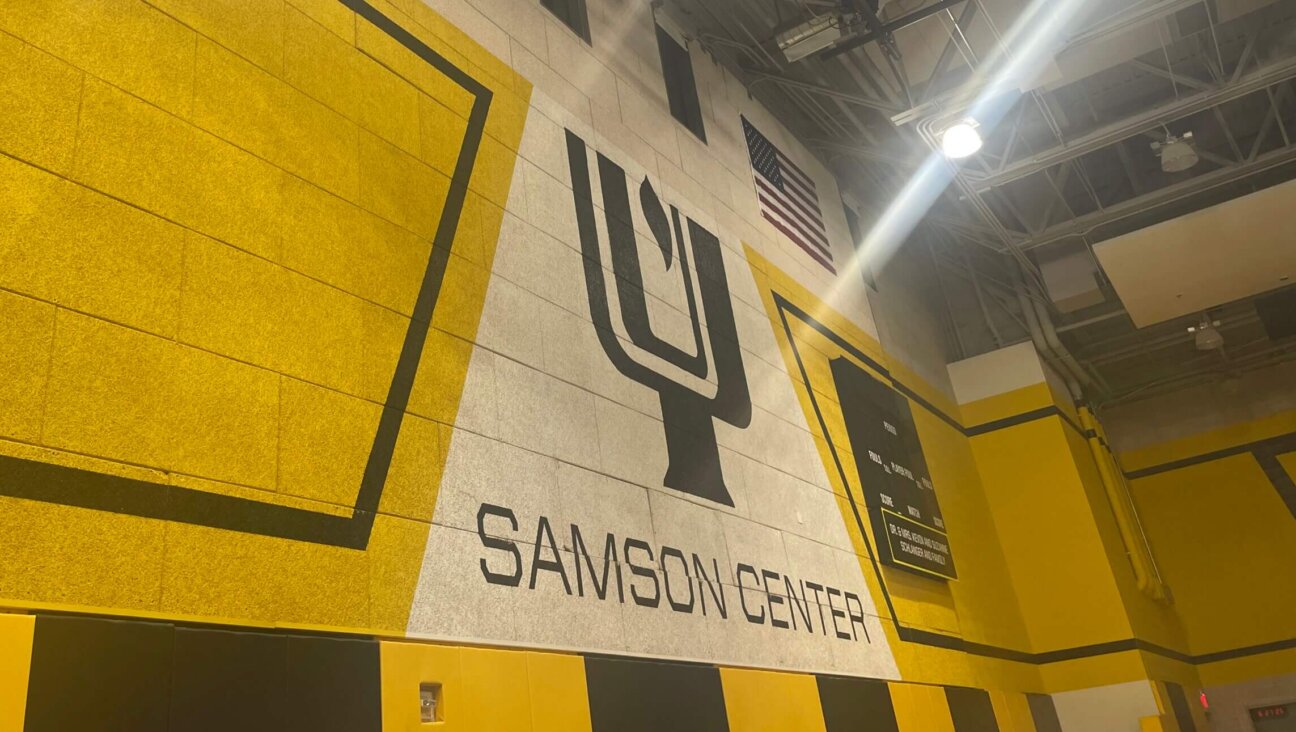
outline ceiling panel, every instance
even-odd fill
[[[1112,239],[1095,246],[1097,256],[1135,324],[1141,327],[1205,310],[1218,305],[1296,282],[1296,181],[1291,181]]]

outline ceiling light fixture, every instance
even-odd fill
[[[1168,133],[1165,142],[1151,142],[1151,148],[1159,154],[1163,171],[1169,173],[1178,173],[1189,169],[1196,165],[1200,159],[1192,144],[1193,135],[1190,130],[1181,137],[1177,137]]]
[[[949,159],[961,159],[969,157],[982,148],[983,141],[977,129],[979,125],[974,119],[966,118],[950,126],[942,133],[941,140],[942,151]]]
[[[1188,333],[1194,334],[1196,349],[1203,351],[1210,351],[1222,348],[1224,344],[1224,338],[1217,328],[1222,325],[1221,320],[1212,320],[1205,315],[1199,325],[1187,327]]]
[[[790,29],[777,34],[776,38],[778,46],[788,62],[793,63],[832,45],[842,38],[844,22],[839,16],[822,14]]]

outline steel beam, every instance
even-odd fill
[[[758,82],[767,81],[778,85],[801,90],[826,97],[874,109],[886,113],[892,113],[896,110],[895,106],[874,98],[843,92],[833,88],[791,78],[772,72],[749,68],[742,68],[742,73],[753,79],[753,86]]]
[[[1034,173],[1107,146],[1141,132],[1219,105],[1296,77],[1296,58],[1289,58],[1246,75],[1237,83],[1180,99],[1101,128],[1081,137],[1009,165],[1003,171],[982,177],[966,175],[975,190],[982,191],[1029,176]]]
[[[1191,6],[1203,2],[1203,0],[1162,0],[1158,2],[1131,3],[1127,8],[1092,25],[1068,39],[1067,50],[1089,43],[1114,33],[1124,31],[1141,24],[1158,20]]]
[[[955,20],[950,12],[951,21],[954,27],[925,85],[920,100],[925,101],[931,97],[934,91],[936,82],[940,76],[943,76],[949,63],[953,56],[954,51],[963,49],[958,38],[963,36],[963,27],[967,26],[975,16],[979,5],[974,2],[968,2],[959,17]],[[962,51],[969,66],[973,66],[973,59],[966,57],[967,51]],[[954,32],[959,33],[958,37],[954,36]]]
[[[1214,88],[1210,83],[1180,74],[1140,60],[1136,59],[1130,62],[1131,65],[1181,85],[1203,91],[1210,90]]]
[[[827,60],[870,43],[879,41],[894,34],[895,32],[968,0],[938,0],[937,2],[891,21],[882,24],[880,28],[847,39],[821,53],[819,58]]]
[[[1099,227],[1128,217],[1135,214],[1169,204],[1188,196],[1237,181],[1265,170],[1296,161],[1296,147],[1288,147],[1260,156],[1254,161],[1233,165],[1203,174],[1182,182],[1112,205],[1101,211],[1081,216],[1065,223],[1050,227],[1037,235],[1016,243],[1021,250],[1028,250],[1064,239],[1083,235]]]

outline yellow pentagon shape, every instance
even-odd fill
[[[32,57],[30,73],[5,84],[47,83],[48,93],[26,98],[6,138],[0,199],[21,225],[20,248],[0,246],[7,328],[0,335],[0,360],[9,375],[0,422],[0,595],[20,606],[98,609],[245,624],[402,632],[408,616],[482,304],[525,116],[529,86],[465,36],[429,33],[433,12],[421,9],[421,25],[380,0],[299,0],[259,7],[264,23],[242,11],[247,0],[161,0],[170,17],[134,0],[77,14],[71,2],[24,4],[0,10],[0,28],[14,36],[0,48],[0,61]],[[23,153],[70,172],[62,181],[27,164]],[[66,126],[76,124],[77,156],[71,161]]]

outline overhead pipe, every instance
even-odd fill
[[[1109,448],[1105,446],[1102,429],[1088,408],[1082,407],[1078,410],[1082,425],[1085,429],[1094,461],[1097,467],[1134,575],[1136,585],[1141,592],[1157,601],[1168,601],[1169,594],[1157,567],[1126,481]]]
[[[1083,391],[1081,384],[1092,385],[1093,381],[1060,341],[1050,321],[1041,319],[1043,308],[1028,294],[1025,282],[1019,271],[1014,274],[1016,282],[1016,296],[1037,350],[1066,382],[1072,399],[1077,402],[1083,400]]]
[[[1083,393],[1077,380],[1060,367],[1057,357],[1049,345],[1039,322],[1037,314],[1031,303],[1026,291],[1024,282],[1020,274],[1015,274],[1017,287],[1015,293],[1036,350],[1066,382],[1068,389],[1073,400],[1078,401],[1082,398]]]
[[[1066,373],[1074,377],[1076,381],[1085,386],[1092,387],[1098,386],[1093,378],[1078,361],[1066,346],[1061,341],[1046,307],[1035,298],[1027,297],[1023,291],[1023,297],[1035,311],[1045,341],[1049,349],[1064,366]]]
[[[1168,596],[1157,569],[1135,508],[1126,502],[1129,492],[1123,473],[1116,464],[1114,458],[1102,443],[1102,432],[1087,407],[1081,406],[1078,411],[1101,481],[1110,504],[1140,592],[1158,600],[1165,600]],[[1069,369],[1060,368],[1058,356],[1051,347],[1039,317],[1039,308],[1027,294],[1021,276],[1017,274],[1018,286],[1016,294],[1036,349],[1066,381],[1073,398],[1079,403],[1083,395],[1078,381]]]

